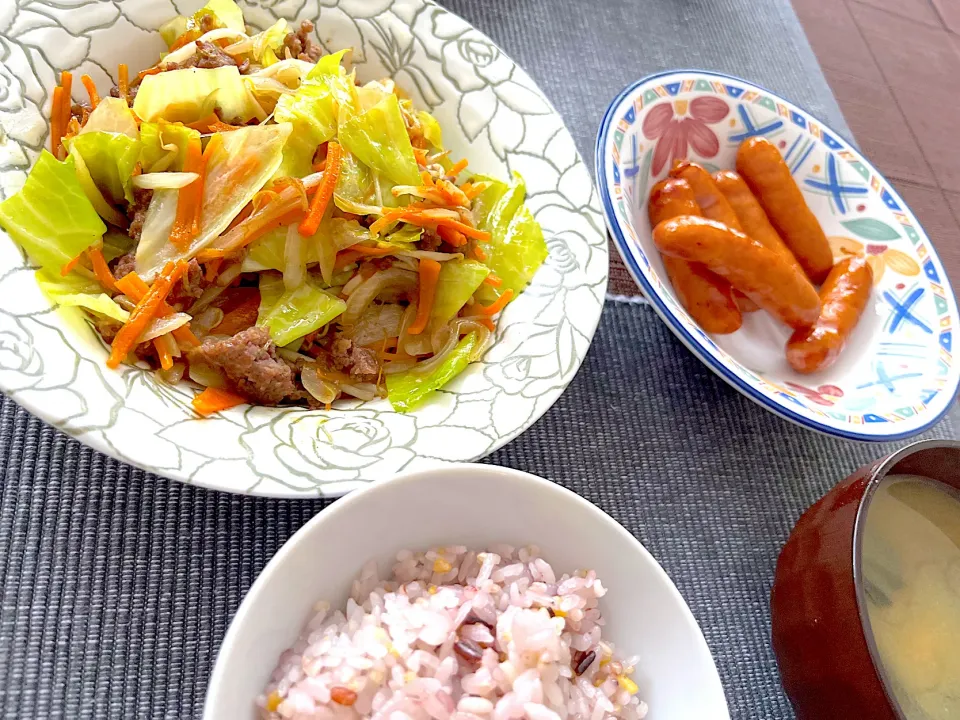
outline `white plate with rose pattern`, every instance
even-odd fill
[[[76,316],[50,308],[19,250],[4,234],[0,242],[0,389],[34,414],[92,447],[137,466],[177,480],[231,492],[291,497],[340,495],[364,483],[447,461],[468,461],[487,455],[525,430],[557,400],[580,366],[600,318],[607,281],[608,252],[601,211],[591,178],[558,114],[527,74],[486,37],[462,19],[425,0],[267,0],[257,3],[241,2],[249,26],[260,30],[281,19],[314,21],[320,42],[328,52],[349,46],[361,80],[392,76],[421,107],[432,110],[443,127],[445,144],[457,157],[466,157],[474,171],[503,178],[518,170],[528,182],[528,204],[545,231],[550,255],[525,292],[506,309],[489,353],[412,414],[395,413],[386,401],[344,403],[329,412],[244,406],[204,420],[191,412],[192,387],[161,385],[148,370],[126,367],[115,373],[104,366],[106,351],[92,329]],[[155,0],[104,2],[94,0],[0,2],[0,198],[16,192],[47,140],[51,93],[61,70],[90,74],[103,93],[114,83],[117,64],[126,62],[133,71],[153,65],[165,47],[156,29],[174,15],[194,12],[202,2]]]
[[[935,424],[951,406],[960,383],[960,365],[952,359],[952,339],[958,325],[957,303],[932,243],[910,210],[885,178],[839,134],[788,101],[743,80],[706,71],[692,70],[661,73],[641,80],[625,89],[609,107],[598,135],[596,165],[607,222],[627,266],[668,326],[701,360],[739,391],[772,411],[803,426],[835,436],[859,440],[895,440],[915,435]],[[646,207],[651,186],[666,176],[674,160],[687,157],[712,170],[734,168],[738,144],[752,136],[766,137],[780,149],[806,200],[827,234],[836,258],[864,254],[873,268],[875,282],[869,305],[835,366],[807,376],[794,372],[785,361],[784,346],[791,332],[763,312],[745,313],[743,327],[728,336],[703,333],[677,301],[652,240]]]

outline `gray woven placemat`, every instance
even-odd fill
[[[170,482],[106,458],[49,428],[5,398],[0,409],[0,584],[0,715],[9,718],[199,718],[207,680],[218,646],[247,587],[285,539],[327,503],[235,497]],[[800,512],[853,469],[893,448],[837,441],[797,428],[759,408],[721,382],[673,338],[647,305],[609,303],[584,367],[560,401],[530,431],[491,457],[490,462],[530,471],[565,485],[603,508],[641,540],[674,579],[700,623],[718,664],[734,718],[790,718],[770,648],[768,597],[776,555]],[[960,437],[960,414],[954,413],[930,433],[938,437]]]
[[[131,468],[78,445],[4,399],[0,410],[0,716],[6,718],[199,718],[207,679],[224,632],[246,589],[277,547],[325,504],[242,498],[181,486]],[[610,512],[656,555],[689,601],[716,657],[734,717],[790,718],[769,647],[768,595],[776,553],[800,512],[849,471],[889,449],[831,440],[791,426],[750,403],[718,380],[671,337],[647,306],[608,303],[593,350],[567,394],[532,430],[490,458],[492,462],[528,470],[568,486]],[[708,0],[449,0],[446,4],[489,34],[531,73],[561,111],[591,167],[596,126],[610,99],[628,82],[665,68],[698,67],[734,73],[789,97],[843,131],[847,130],[787,0]],[[957,438],[960,420],[956,412],[932,433]]]

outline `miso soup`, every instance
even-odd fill
[[[908,720],[955,720],[960,718],[960,494],[943,485],[916,476],[889,476],[878,487],[866,510],[862,549],[862,577],[868,621],[881,661],[889,690],[895,697]]]

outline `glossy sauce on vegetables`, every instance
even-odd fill
[[[884,671],[888,688],[898,702],[907,720],[944,720],[960,718],[960,492],[918,476],[888,476],[876,490],[867,509],[862,546],[862,577],[868,621]]]

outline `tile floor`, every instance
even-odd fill
[[[791,0],[850,127],[863,153],[891,180],[927,230],[945,264],[955,290],[960,288],[960,0]]]

